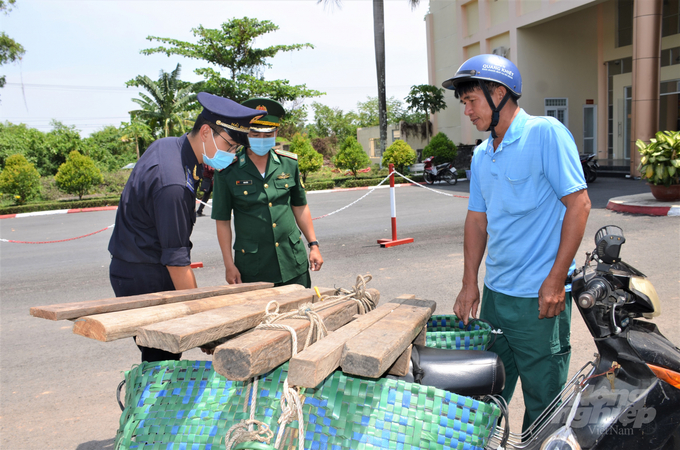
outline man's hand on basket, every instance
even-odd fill
[[[476,284],[463,284],[463,287],[457,297],[453,309],[454,314],[467,325],[470,317],[475,318],[479,317],[477,312],[480,304],[480,295],[479,290]]]

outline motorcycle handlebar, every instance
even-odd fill
[[[583,308],[588,309],[594,306],[597,301],[600,301],[605,299],[607,295],[608,291],[607,285],[605,283],[602,279],[594,279],[589,282],[586,290],[579,295],[578,300],[579,305]]]

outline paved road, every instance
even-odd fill
[[[124,372],[139,361],[139,353],[130,338],[105,344],[73,335],[70,322],[53,322],[30,317],[28,311],[31,306],[113,297],[108,280],[108,248],[109,230],[87,238],[56,244],[29,245],[0,243],[0,446],[4,449],[112,449],[120,413],[113,393]],[[377,239],[390,237],[389,190],[380,188],[359,203],[337,214],[314,221],[325,262],[323,270],[312,275],[314,285],[350,287],[358,274],[369,272],[375,277],[369,285],[380,290],[384,299],[410,292],[438,302],[437,313],[450,313],[462,276],[462,235],[467,203],[467,182],[452,187],[435,185],[438,190],[461,197],[442,196],[416,187],[397,188],[398,237],[413,237],[416,243],[383,250],[376,243]],[[647,192],[643,182],[600,177],[590,190],[593,207],[585,237],[576,261],[581,263],[585,251],[592,250],[594,232],[603,225],[616,224],[623,228],[627,238],[623,251],[624,259],[650,276],[662,299],[664,315],[654,321],[675,344],[680,344],[680,331],[676,326],[680,305],[680,218],[671,217],[632,216],[604,210],[609,197]],[[0,237],[14,240],[41,241],[63,239],[87,234],[114,223],[115,211],[0,220]],[[205,267],[196,271],[199,286],[224,284],[223,269],[212,220],[199,217],[193,236],[193,261],[203,261]],[[367,190],[309,194],[313,217],[324,215],[348,204],[367,193]],[[592,358],[594,346],[579,317],[574,315],[572,369]],[[204,359],[204,355],[196,349],[185,353],[185,359]],[[522,407],[518,401],[512,410]]]

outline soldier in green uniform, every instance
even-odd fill
[[[217,234],[225,266],[226,280],[229,284],[261,281],[272,282],[276,285],[295,284],[311,287],[309,270],[319,271],[323,263],[299,171],[296,153],[273,149],[280,120],[285,113],[281,104],[270,99],[256,98],[247,101],[242,105],[263,111],[263,115],[255,118],[250,122],[249,147],[240,151],[231,165],[215,174],[212,218],[216,220]],[[232,210],[234,219],[233,257],[232,252],[232,229],[231,224]],[[301,232],[305,237],[310,250],[308,258]]]

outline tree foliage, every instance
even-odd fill
[[[144,88],[149,95],[142,92],[138,93],[140,97],[131,100],[140,105],[141,109],[130,111],[132,120],[142,121],[150,128],[155,137],[165,137],[183,134],[186,130],[186,123],[188,118],[185,113],[197,110],[196,94],[192,93],[193,85],[180,80],[181,64],[177,64],[176,68],[170,73],[161,70],[158,81],[151,80],[147,75],[139,75],[126,83],[128,87],[132,86]]]
[[[318,171],[323,165],[323,156],[316,151],[311,144],[307,136],[303,134],[297,133],[293,136],[290,146],[290,151],[298,155],[298,165],[304,182],[306,182],[307,173]]]
[[[24,156],[20,154],[15,154],[7,158],[4,169],[0,174],[0,193],[12,195],[16,204],[20,205],[24,204],[27,200],[39,194],[40,190],[40,176],[38,172],[32,164],[28,162]]]
[[[100,130],[93,133],[88,137],[83,139],[82,146],[83,153],[93,159],[100,170],[107,172],[114,172],[129,163],[136,161],[136,147],[133,139],[126,138],[126,130],[122,123],[120,128],[113,126],[107,126]]]
[[[334,137],[340,142],[344,142],[348,136],[356,136],[358,118],[356,114],[352,111],[345,113],[338,107],[330,107],[317,102],[311,103],[314,111],[314,121],[308,125],[309,134],[314,138],[319,138]]]
[[[70,153],[75,150],[91,157],[100,169],[106,171],[116,171],[126,164],[135,161],[135,146],[133,141],[126,137],[126,124],[122,124],[119,128],[109,126],[93,133],[87,138],[81,138],[78,130],[56,121],[52,121],[53,129],[46,133],[33,128],[29,128],[24,124],[16,125],[8,122],[0,123],[0,168],[4,167],[9,156],[13,154],[21,154],[35,167],[42,176],[54,175]]]
[[[2,65],[13,62],[19,61],[25,53],[25,50],[23,46],[11,38],[4,32],[0,32],[0,65]],[[0,13],[8,14],[11,10],[16,1],[17,0],[0,0]],[[3,74],[0,78],[0,88],[4,87],[6,82],[6,78]]]
[[[358,171],[370,165],[370,159],[362,147],[353,136],[348,136],[343,143],[340,150],[333,159],[333,164],[338,168],[342,170],[350,170],[356,179]]]
[[[363,128],[364,127],[379,126],[379,102],[377,97],[367,97],[366,102],[357,102],[358,120],[358,126]],[[387,124],[393,124],[398,123],[402,120],[406,113],[402,102],[394,97],[391,97],[386,100],[387,104]]]
[[[83,155],[76,151],[70,153],[66,162],[61,165],[55,177],[55,181],[59,189],[67,193],[78,195],[80,200],[94,186],[103,182],[103,178],[101,172],[90,157]]]
[[[150,55],[163,52],[166,56],[179,55],[190,58],[205,61],[215,67],[199,68],[194,72],[204,77],[204,81],[196,84],[194,92],[205,91],[241,102],[253,97],[266,97],[282,102],[291,101],[301,98],[320,96],[324,93],[308,88],[304,85],[290,85],[289,80],[264,80],[264,70],[272,67],[268,60],[280,53],[314,47],[310,44],[277,45],[264,48],[254,48],[255,40],[259,37],[278,30],[278,26],[267,20],[262,21],[252,18],[245,17],[241,19],[235,18],[223,23],[219,29],[210,29],[200,26],[191,30],[198,42],[189,42],[168,38],[148,36],[147,40],[160,42],[166,45],[143,50],[142,54]],[[226,77],[219,71],[226,70]]]
[[[382,158],[382,165],[385,166],[390,163],[394,164],[395,169],[400,173],[404,173],[404,167],[413,164],[416,160],[416,153],[405,141],[398,139],[391,144],[385,151]]]
[[[429,115],[445,109],[447,105],[444,100],[444,89],[426,84],[421,85],[416,85],[412,86],[409,94],[405,100],[410,111],[422,115],[424,121],[429,121]],[[426,126],[426,131],[429,144],[429,126]]]
[[[423,157],[426,158],[435,155],[434,164],[440,164],[453,161],[457,155],[457,148],[453,142],[449,139],[447,135],[442,132],[440,132],[433,137],[428,145],[423,150]]]

